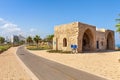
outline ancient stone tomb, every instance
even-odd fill
[[[77,52],[91,51],[106,50],[114,50],[115,46],[114,33],[114,31],[110,30],[100,29],[96,29],[96,27],[91,25],[86,24],[78,22],[73,22],[73,23],[61,25],[55,27],[54,30],[53,46],[53,49],[56,50],[71,51],[71,45],[77,45]]]

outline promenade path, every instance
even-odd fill
[[[9,49],[1,54],[0,55],[0,80],[32,80],[30,77],[25,71],[21,65],[21,64],[17,58],[15,54],[17,49],[16,47],[13,47]]]
[[[72,67],[76,69],[85,71],[91,73],[95,75],[101,76],[107,78],[109,80],[120,80],[120,60],[119,62],[120,56],[120,51],[103,52],[91,53],[84,53],[72,54],[68,54],[62,53],[64,54],[58,53],[49,53],[45,51],[47,50],[27,50],[30,52],[41,57],[57,62],[68,66]]]
[[[26,65],[39,79],[40,80],[107,80],[105,79],[100,77],[84,72],[80,70],[75,69],[68,66],[63,65],[53,61],[43,58],[39,56],[37,56],[29,52],[22,46],[23,47],[19,47],[17,51],[17,54],[20,58]]]

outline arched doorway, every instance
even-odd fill
[[[82,40],[82,49],[83,53],[85,51],[91,51],[93,47],[92,46],[93,41],[94,43],[93,39],[93,35],[90,29],[88,29],[84,32]]]
[[[106,38],[107,42],[106,49],[108,50],[112,50],[114,46],[114,39],[110,31],[107,36],[107,40]]]

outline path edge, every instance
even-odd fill
[[[111,80],[111,78],[107,78],[108,77],[102,76],[103,75],[96,74],[92,72],[86,71],[87,70],[77,69],[76,67],[75,69],[83,71],[83,72],[86,72],[90,74],[106,79],[106,80]],[[26,49],[26,47],[24,47],[25,49],[32,54],[34,54],[34,55],[39,56],[39,55],[35,54],[29,51],[28,49]],[[59,63],[59,62],[53,60],[50,60]],[[43,58],[47,59],[48,58],[42,57]],[[68,67],[75,68],[70,66]],[[49,61],[50,59],[48,59]],[[62,63],[60,63],[61,65]],[[63,64],[64,66],[65,64]],[[68,65],[65,65],[68,66]],[[41,57],[41,56],[40,56]]]
[[[22,61],[17,55],[17,53],[16,55],[18,48],[21,46],[17,47],[16,51],[14,53],[16,57],[25,71],[28,75],[29,76],[30,76],[32,80],[40,80],[36,77],[35,73],[34,75],[33,73]]]

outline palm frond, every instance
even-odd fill
[[[114,20],[119,21],[120,21],[120,18],[118,18]]]
[[[119,23],[115,25],[117,26],[115,27],[120,27],[120,23]]]
[[[120,32],[120,27],[118,28],[117,28],[116,32]]]

